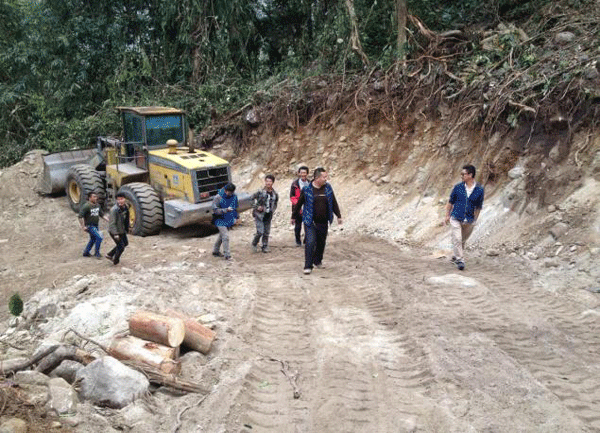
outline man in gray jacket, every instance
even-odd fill
[[[256,192],[252,195],[253,203],[253,215],[256,225],[256,233],[252,241],[252,247],[254,252],[258,252],[258,243],[262,237],[262,252],[265,253],[271,252],[268,246],[268,241],[270,233],[271,222],[278,203],[278,194],[273,188],[275,177],[270,174],[265,177],[265,184],[264,188]]]
[[[105,257],[111,260],[115,266],[119,263],[120,257],[128,245],[127,233],[130,231],[129,222],[129,208],[126,202],[126,196],[122,193],[117,193],[116,198],[116,204],[110,209],[109,218],[109,233],[116,245]]]

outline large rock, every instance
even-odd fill
[[[61,378],[53,378],[48,381],[49,399],[48,404],[47,402],[48,409],[53,411],[58,415],[71,415],[77,413],[77,406],[79,402],[77,394],[68,382]]]
[[[126,406],[137,398],[145,394],[149,387],[149,381],[143,374],[126,366],[114,358],[107,356],[94,361],[76,373],[76,380],[80,382],[80,397],[86,400],[89,400],[98,405],[120,409]]]

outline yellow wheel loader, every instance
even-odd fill
[[[98,137],[96,148],[55,153],[44,156],[44,172],[41,188],[43,193],[52,194],[65,191],[70,207],[77,212],[86,200],[89,192],[97,192],[101,204],[112,201],[117,192],[123,192],[130,204],[131,226],[134,234],[142,236],[158,234],[163,224],[174,228],[192,224],[212,221],[212,199],[231,179],[231,168],[227,161],[207,152],[194,149],[191,134],[186,124],[185,111],[167,107],[117,107],[123,122],[123,139]],[[239,213],[251,208],[250,194],[238,191]]]

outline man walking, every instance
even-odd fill
[[[298,178],[292,182],[291,187],[290,194],[290,198],[292,206],[292,210],[297,203],[303,188],[309,185],[310,181],[307,179],[309,171],[309,168],[305,166],[301,166],[298,170]],[[302,247],[301,237],[302,221],[301,217],[295,220],[294,229],[296,245],[298,247]],[[302,209],[300,209],[299,215],[302,215]]]
[[[105,257],[111,260],[115,266],[120,262],[120,258],[128,244],[127,234],[130,230],[130,220],[129,207],[126,201],[126,196],[122,193],[117,193],[116,198],[116,204],[110,209],[109,218],[109,233],[116,245]]]
[[[95,246],[95,252],[94,256],[97,258],[101,258],[100,249],[103,238],[98,227],[100,217],[107,221],[109,220],[105,215],[98,201],[98,195],[94,192],[88,192],[88,200],[81,208],[79,214],[79,220],[82,230],[89,234],[89,241],[83,252],[83,257],[89,257],[91,256],[90,252],[93,246]]]
[[[462,169],[461,174],[462,182],[455,185],[450,195],[449,201],[446,206],[445,213],[444,225],[450,223],[453,252],[452,262],[454,262],[459,270],[464,270],[465,266],[463,254],[465,243],[471,234],[483,205],[484,197],[484,188],[474,181],[476,170],[473,165],[465,165]]]
[[[229,244],[229,231],[239,217],[237,212],[238,204],[238,199],[234,192],[236,188],[234,184],[228,183],[225,187],[219,190],[212,203],[213,215],[213,222],[217,227],[219,231],[219,235],[214,245],[212,255],[218,257],[224,256],[225,260],[230,260],[231,256]],[[220,253],[221,245],[223,246],[223,254]]]
[[[321,268],[328,230],[328,225],[332,223],[334,213],[337,217],[338,223],[342,225],[342,217],[331,185],[327,182],[328,178],[328,173],[324,168],[320,167],[314,171],[314,180],[307,186],[303,188],[297,203],[293,208],[292,225],[300,216],[300,209],[304,206],[302,214],[302,220],[304,225],[306,242],[305,249],[305,257],[304,274],[310,274],[314,266]]]
[[[270,232],[271,222],[278,203],[278,194],[273,188],[275,177],[270,174],[265,177],[265,184],[264,188],[256,192],[252,195],[253,205],[253,216],[255,220],[256,228],[256,233],[252,241],[252,247],[254,252],[258,252],[258,243],[262,237],[262,253],[269,253],[268,242]]]

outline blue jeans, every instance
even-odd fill
[[[310,226],[304,224],[305,232],[305,269],[312,269],[314,265],[320,265],[322,262],[328,231],[328,223],[314,223]]]
[[[90,239],[87,245],[84,250],[83,255],[89,255],[92,248],[95,244],[95,255],[100,257],[100,249],[103,238],[99,231],[98,227],[94,226],[88,226],[87,229]]]

